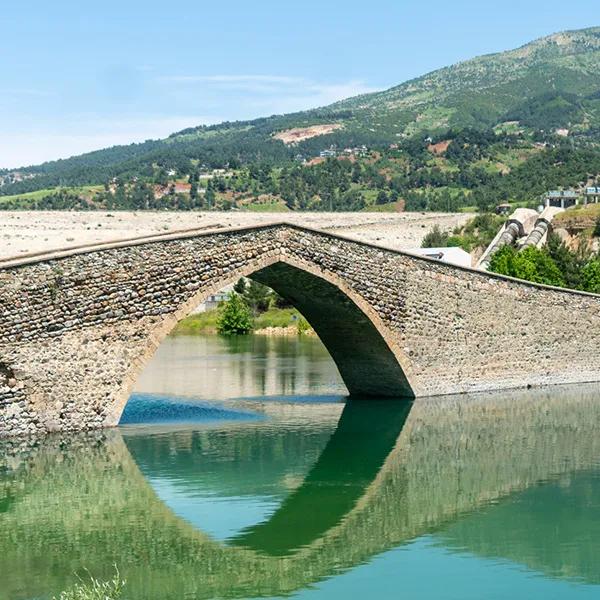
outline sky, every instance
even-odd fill
[[[104,0],[92,3],[72,0],[0,0],[0,167],[16,167],[69,156],[104,147],[162,137],[186,127],[295,111],[325,105],[346,97],[387,88],[446,65],[482,54],[507,50],[554,32],[600,25],[599,0],[505,0],[498,2],[463,0],[328,0],[295,2],[234,0],[206,2],[202,0]]]

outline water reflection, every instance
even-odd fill
[[[136,392],[181,396],[191,396],[208,400],[237,398],[303,395],[345,395],[347,391],[332,360],[324,346],[317,339],[301,336],[205,336],[180,336],[167,338],[160,346],[155,357],[142,374],[136,385]]]
[[[66,587],[84,566],[97,576],[108,576],[115,562],[128,580],[128,598],[162,598],[265,597],[295,592],[332,577],[331,587],[321,584],[310,593],[334,598],[335,581],[344,582],[344,571],[357,567],[376,570],[381,563],[373,558],[403,546],[405,562],[417,552],[439,563],[439,547],[448,555],[468,556],[471,561],[503,560],[535,571],[547,586],[560,579],[571,582],[566,598],[600,584],[600,511],[600,453],[598,388],[593,385],[473,397],[444,398],[407,405],[330,404],[278,405],[278,416],[266,420],[164,429],[157,435],[141,428],[31,441],[3,441],[0,453],[0,596],[12,599],[42,597]],[[397,569],[386,578],[387,587],[399,590],[408,574]],[[448,590],[444,597],[464,597],[464,588]],[[202,512],[222,500],[221,512]],[[518,572],[504,571],[503,586]],[[245,516],[227,521],[229,511]]]

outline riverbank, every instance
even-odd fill
[[[473,215],[442,213],[309,213],[302,212],[282,213],[207,212],[149,211],[139,212],[117,211],[110,212],[102,211],[83,212],[63,211],[0,211],[0,260],[34,253],[127,239],[142,236],[170,233],[191,228],[204,229],[256,226],[271,222],[284,220],[298,224],[348,236],[360,241],[376,244],[399,250],[419,247],[424,236],[436,225],[445,231],[452,231],[455,227],[464,225]]]
[[[315,335],[313,331],[299,312],[293,308],[272,308],[254,318],[252,334],[257,335],[296,335],[300,334]],[[190,335],[217,334],[217,322],[220,310],[215,309],[191,315],[181,320],[170,335]]]

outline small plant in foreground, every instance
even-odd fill
[[[121,577],[117,568],[115,567],[116,574],[110,581],[101,581],[95,578],[90,575],[89,581],[83,581],[79,576],[79,582],[69,589],[62,592],[58,597],[54,595],[53,600],[117,600],[122,598],[123,590],[126,582]]]
[[[299,335],[307,334],[311,329],[311,327],[307,320],[302,316],[298,318],[297,323],[297,331]]]

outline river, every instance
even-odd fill
[[[90,574],[107,580],[119,569],[127,599],[266,598],[346,599],[350,598],[487,599],[558,599],[599,598],[600,590],[600,387],[589,385],[414,401],[345,400],[345,388],[325,349],[316,338],[197,336],[167,338],[140,378],[116,430],[0,441],[0,600],[48,599]]]

